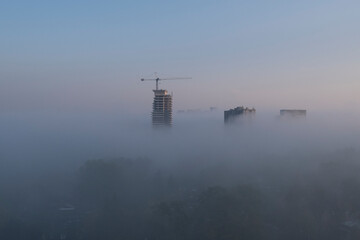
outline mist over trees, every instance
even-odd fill
[[[351,149],[320,154],[307,153],[300,156],[296,154],[266,156],[255,161],[239,156],[237,161],[222,159],[211,161],[206,165],[197,164],[205,160],[200,158],[183,159],[165,167],[161,160],[144,158],[130,159],[110,159],[88,160],[75,169],[65,169],[39,174],[35,174],[27,178],[14,177],[0,183],[0,239],[150,239],[203,239],[207,240],[224,239],[354,239],[360,238],[360,174],[359,152]],[[188,171],[184,166],[194,166]]]
[[[155,131],[145,124],[146,117],[125,119],[118,116],[100,116],[96,114],[64,114],[16,115],[6,118],[0,118],[1,135],[0,164],[0,239],[39,239],[43,240],[62,239],[102,239],[106,240],[131,239],[147,240],[250,239],[331,239],[358,239],[360,230],[360,183],[357,121],[344,124],[343,118],[332,118],[333,122],[324,124],[328,116],[317,119],[312,115],[304,121],[285,121],[260,112],[251,123],[224,126],[222,115],[218,112],[205,112],[200,114],[181,115],[170,131]]]

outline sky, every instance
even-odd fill
[[[220,1],[158,1],[123,1],[49,1],[1,0],[0,8],[0,112],[59,111],[76,111],[147,113],[151,111],[154,83],[139,81],[143,77],[153,77],[156,71],[160,77],[193,77],[189,80],[162,82],[160,86],[174,93],[174,109],[207,109],[211,106],[224,109],[241,105],[263,109],[300,108],[316,111],[323,110],[355,109],[360,103],[360,43],[360,2],[347,0],[293,1],[267,1],[263,0],[243,1],[224,0]]]

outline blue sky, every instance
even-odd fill
[[[155,71],[161,76],[192,76],[193,80],[165,82],[160,86],[174,92],[175,108],[207,108],[212,105],[221,108],[245,105],[261,108],[299,108],[318,109],[352,107],[360,104],[359,76],[360,50],[359,43],[360,1],[179,1],[0,1],[0,111],[47,110],[111,110],[118,109],[139,112],[147,111],[151,106],[153,84],[139,82],[140,77],[149,77]]]

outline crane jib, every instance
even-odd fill
[[[180,80],[189,79],[193,79],[188,77],[184,77],[182,78],[162,78],[146,79],[142,78],[141,81],[156,81],[156,90],[158,90],[158,82],[164,80]]]

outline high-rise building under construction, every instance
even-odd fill
[[[141,81],[155,81],[156,85],[156,89],[154,91],[153,89],[154,95],[153,105],[152,118],[152,122],[153,126],[157,127],[158,126],[166,126],[170,127],[172,124],[172,95],[171,95],[166,91],[168,90],[159,89],[159,81],[166,80],[192,79],[190,78],[159,78],[157,77],[153,79],[146,79],[142,78]]]
[[[153,126],[157,127],[158,126],[171,126],[172,124],[172,95],[171,95],[165,90],[159,89],[161,90],[153,90],[154,94],[153,106],[152,117],[152,122]]]

